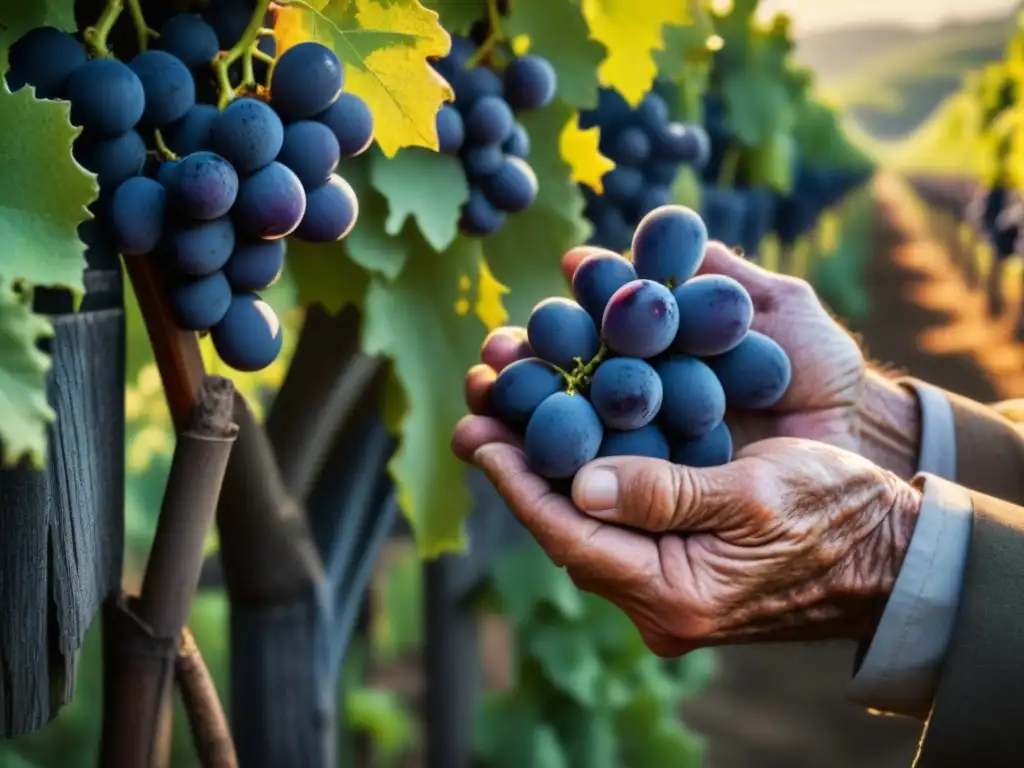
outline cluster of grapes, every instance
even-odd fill
[[[721,186],[722,171],[729,151],[737,146],[738,141],[727,124],[725,104],[719,95],[707,95],[704,101],[704,121],[710,143],[710,157],[702,175],[701,212],[711,237],[732,246],[740,246],[746,254],[756,254],[764,237],[774,231],[783,246],[789,246],[811,231],[823,212],[840,202],[849,193],[867,180],[869,172],[857,169],[813,167],[794,157],[794,185],[789,194],[781,195],[766,187],[751,185],[743,168],[737,169],[730,186]]]
[[[282,346],[280,322],[258,293],[277,281],[283,267],[286,235],[315,244],[342,239],[356,223],[358,203],[353,189],[335,172],[341,158],[361,154],[373,140],[373,120],[368,108],[357,96],[342,93],[343,69],[334,53],[318,43],[297,44],[277,59],[271,76],[269,102],[253,97],[236,98],[223,110],[198,100],[197,91],[223,44],[217,30],[200,14],[177,14],[161,27],[161,49],[142,51],[127,64],[113,58],[90,58],[74,36],[46,26],[30,31],[11,47],[8,83],[12,90],[32,84],[38,97],[69,100],[71,122],[83,128],[72,150],[79,164],[97,175],[101,194],[94,211],[121,253],[132,256],[152,254],[164,272],[176,321],[182,329],[210,332],[219,356],[237,370],[259,370],[274,362]],[[222,35],[242,34],[221,15]]]
[[[571,282],[577,301],[550,297],[534,307],[527,325],[527,342],[533,356],[517,361],[498,373],[491,394],[494,411],[507,425],[523,434],[526,453],[535,472],[553,480],[571,478],[582,466],[596,457],[627,455],[665,459],[691,466],[714,466],[732,459],[732,438],[724,419],[726,408],[761,409],[774,405],[789,387],[792,366],[784,350],[770,338],[750,328],[754,313],[752,300],[741,284],[725,275],[697,275],[707,241],[706,225],[694,211],[680,206],[663,206],[648,214],[638,225],[632,244],[632,262],[611,251],[594,253],[581,262]]]
[[[500,76],[493,68],[481,64],[472,66],[479,49],[470,38],[453,37],[450,54],[433,63],[434,69],[450,83],[455,94],[454,103],[443,105],[436,118],[440,152],[460,156],[470,187],[469,198],[463,209],[459,227],[463,233],[474,236],[490,235],[501,229],[510,213],[520,212],[528,208],[536,198],[538,186],[536,176],[526,160],[530,151],[530,140],[525,128],[515,118],[515,111],[543,108],[551,102],[556,93],[556,77],[552,65],[544,58],[529,54],[512,58]]]
[[[580,113],[579,122],[581,128],[600,127],[600,152],[617,166],[602,177],[603,194],[598,195],[589,187],[580,185],[587,202],[585,214],[595,227],[590,243],[618,252],[628,250],[639,221],[656,208],[673,202],[672,186],[684,166],[702,167],[707,161],[710,149],[707,135],[701,126],[671,122],[667,101],[655,91],[649,92],[634,110],[616,90],[604,88],[600,91],[597,109]]]

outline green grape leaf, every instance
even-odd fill
[[[478,284],[481,256],[479,242],[459,238],[442,254],[436,253],[414,227],[407,226],[401,237],[408,249],[407,263],[401,275],[392,282],[373,277],[364,305],[363,348],[369,354],[381,354],[391,359],[395,375],[404,390],[406,406],[401,425],[401,444],[388,466],[397,486],[399,503],[413,529],[421,555],[430,557],[465,546],[464,522],[473,502],[465,483],[466,467],[450,452],[450,435],[457,421],[465,414],[462,383],[466,370],[477,361],[480,346],[487,329],[471,312],[471,295]]]
[[[20,2],[16,0],[9,0],[0,4],[0,74],[6,73],[8,65],[8,54],[10,46],[19,38],[32,29],[41,26],[49,26],[68,32],[75,32],[77,28],[74,11],[75,7],[75,0],[32,0],[32,2]]]
[[[791,133],[787,132],[774,131],[762,145],[754,149],[748,157],[747,175],[751,184],[758,186],[766,186],[782,194],[787,194],[791,191],[794,181],[795,162],[798,149]]]
[[[634,717],[627,726],[620,725],[617,730],[623,737],[626,759],[624,764],[640,766],[657,766],[661,768],[701,768],[704,764],[705,744],[702,738],[683,724],[675,713],[667,713],[652,721],[644,721]]]
[[[453,98],[451,87],[428,63],[427,59],[447,55],[451,39],[438,22],[438,14],[425,8],[416,0],[292,0],[291,4],[279,9],[275,29],[279,55],[290,47],[303,41],[314,40],[331,48],[345,65],[346,75],[345,90],[360,97],[366,102],[374,116],[376,142],[385,155],[392,158],[401,147],[418,146],[437,150],[436,114],[442,103]]]
[[[518,693],[511,695],[493,695],[486,699],[477,720],[475,738],[475,751],[492,768],[570,768],[571,763],[555,729],[551,724],[543,721],[539,704],[533,698]]]
[[[427,151],[420,148],[408,148],[389,160],[377,152],[371,160],[371,178],[373,186],[387,199],[389,211],[384,227],[387,235],[396,236],[401,232],[408,218],[412,216],[426,241],[437,251],[444,251],[456,238],[461,210],[469,195],[469,187],[460,161],[457,157]]]
[[[561,736],[565,751],[571,756],[573,765],[582,768],[619,768],[623,765],[620,754],[619,737],[616,731],[614,720],[606,710],[600,709],[565,707],[558,713],[556,726]]]
[[[564,621],[547,619],[532,623],[528,631],[522,632],[528,653],[539,662],[547,678],[551,683],[581,706],[591,708],[597,705],[604,669],[593,640],[589,637],[587,623],[569,624]]]
[[[34,466],[42,467],[47,447],[47,425],[56,418],[46,399],[46,377],[51,365],[50,357],[36,347],[41,339],[52,336],[52,327],[46,318],[31,313],[31,293],[14,290],[11,281],[0,281],[0,414],[0,446],[3,450],[2,464],[9,467],[26,455]]]
[[[566,250],[583,242],[587,234],[587,226],[582,218],[584,202],[578,187],[572,180],[573,170],[561,155],[560,142],[563,128],[575,114],[575,110],[561,101],[555,101],[545,109],[523,115],[521,121],[531,137],[530,163],[538,178],[539,190],[535,203],[524,212],[511,217],[505,227],[497,233],[484,239],[484,250],[495,277],[510,291],[504,302],[513,323],[525,323],[531,309],[539,301],[550,296],[566,295],[568,288],[560,272],[561,257]]]
[[[389,212],[388,201],[371,184],[371,166],[378,160],[384,161],[380,150],[374,149],[359,157],[346,161],[341,167],[342,173],[355,192],[359,203],[359,213],[357,223],[341,245],[352,261],[369,272],[379,274],[391,281],[404,269],[407,250],[400,240],[390,236],[384,231]]]
[[[741,143],[749,147],[756,147],[767,141],[775,132],[784,133],[792,130],[795,120],[795,114],[785,84],[771,72],[757,69],[736,71],[726,76],[723,86],[723,96],[725,101],[727,125]]]
[[[564,0],[518,0],[510,4],[510,11],[501,28],[506,36],[526,35],[529,39],[529,51],[548,59],[556,71],[559,99],[577,108],[588,109],[596,107],[599,83],[597,71],[607,51],[602,44],[591,38],[589,29],[578,4]]]
[[[438,13],[443,27],[451,33],[456,34],[467,34],[474,23],[487,17],[488,13],[487,0],[424,0],[423,4],[428,8]]]
[[[298,292],[298,304],[308,307],[320,302],[330,314],[335,314],[347,305],[363,306],[364,299],[369,288],[371,276],[366,270],[349,257],[342,243],[322,244],[303,243],[293,239],[288,242],[286,269]]]
[[[84,292],[83,279],[85,246],[77,235],[78,225],[91,217],[86,208],[98,195],[96,177],[82,168],[71,157],[71,144],[81,131],[69,123],[69,103],[36,100],[31,89],[25,88],[12,94],[3,83],[0,88],[0,165],[4,170],[0,186],[0,241],[4,249],[4,257],[0,263],[0,279],[25,280],[34,285],[62,285],[80,293]]]
[[[345,722],[351,730],[371,736],[372,742],[384,760],[395,758],[415,746],[417,739],[417,724],[411,714],[405,708],[400,696],[395,692],[361,687],[350,690],[345,694]]]
[[[691,24],[692,16],[689,3],[672,0],[582,0],[582,9],[592,37],[607,48],[607,54],[598,71],[601,83],[617,89],[629,103],[635,106],[651,88],[657,73],[657,65],[652,55],[665,46],[662,29],[666,25],[685,26]]]
[[[530,620],[542,606],[551,606],[564,618],[579,619],[584,615],[583,594],[575,587],[565,570],[557,567],[553,563],[537,545],[529,543],[506,552],[497,561],[492,572],[492,584],[505,615],[515,624],[522,624]]]

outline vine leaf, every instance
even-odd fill
[[[474,23],[488,16],[487,0],[425,0],[424,5],[439,14],[441,23],[444,28],[454,34],[467,34]]]
[[[370,173],[372,184],[388,201],[389,213],[384,228],[387,234],[394,236],[400,233],[409,217],[413,218],[426,241],[438,252],[447,248],[456,238],[461,209],[469,196],[469,188],[460,160],[453,156],[429,152],[421,148],[408,148],[389,160],[376,153],[371,160]]]
[[[416,0],[335,0],[312,2],[295,0],[279,10],[275,30],[279,53],[300,42],[314,40],[331,48],[346,66],[346,90],[365,100],[374,115],[376,142],[386,156],[391,157],[402,147],[418,146],[436,150],[438,146],[435,119],[442,103],[453,99],[451,87],[427,63],[428,58],[444,56],[450,48],[450,38],[438,22],[438,13],[425,8]]]
[[[461,387],[465,371],[476,362],[486,328],[461,305],[473,291],[481,257],[479,242],[458,237],[445,252],[437,254],[414,227],[406,226],[401,238],[408,250],[406,265],[401,275],[391,283],[379,278],[372,279],[364,306],[363,349],[369,354],[381,354],[391,359],[396,378],[404,393],[405,406],[399,432],[401,444],[388,466],[397,487],[399,503],[414,532],[421,554],[427,558],[465,546],[464,520],[471,510],[472,500],[465,483],[466,468],[450,451],[450,437],[455,424],[465,413]]]
[[[615,163],[600,153],[599,147],[600,137],[600,127],[580,129],[576,115],[573,115],[562,130],[559,140],[561,154],[571,169],[571,179],[575,182],[585,184],[599,194],[603,193],[602,176],[615,168]]]
[[[91,217],[86,208],[98,195],[98,186],[94,175],[81,168],[71,156],[71,144],[80,131],[69,123],[69,103],[36,100],[32,89],[24,88],[13,94],[4,85],[0,85],[0,165],[4,170],[0,186],[0,241],[5,251],[0,267],[0,278],[13,281],[24,280],[34,285],[62,285],[80,293],[84,292],[83,278],[85,246],[77,236],[78,225]]]
[[[562,617],[568,619],[579,619],[585,615],[585,605],[583,595],[575,586],[565,570],[557,567],[535,543],[528,543],[502,554],[496,563],[492,575],[492,584],[502,607],[502,613],[521,629],[523,625],[529,623],[542,607],[553,608]]]
[[[567,287],[560,270],[561,255],[568,249],[584,241],[589,230],[582,218],[583,197],[573,178],[572,168],[561,153],[560,134],[568,121],[575,118],[576,112],[571,106],[557,100],[544,109],[521,114],[520,119],[531,138],[530,164],[538,178],[538,196],[531,208],[513,216],[499,232],[484,239],[483,244],[488,263],[496,278],[510,290],[504,302],[513,322],[524,322],[533,306],[542,299],[566,294]]]
[[[582,0],[583,13],[593,38],[606,46],[608,52],[598,71],[601,84],[617,89],[632,106],[636,106],[651,87],[658,71],[653,56],[654,52],[664,48],[663,25],[686,26],[691,23],[692,13],[688,3],[675,0]]]
[[[544,721],[544,712],[535,700],[522,695],[506,694],[493,694],[485,701],[479,716],[475,741],[477,750],[486,760],[486,764],[495,768],[520,768],[525,765],[534,768],[569,768],[573,763],[562,744],[557,731],[552,724]]]
[[[529,634],[529,654],[540,663],[548,680],[580,705],[589,708],[596,707],[604,672],[604,667],[593,642],[589,637],[586,623],[568,624],[563,621],[552,621],[544,626],[533,628]]]
[[[46,400],[46,376],[51,364],[50,356],[38,349],[37,345],[41,339],[52,336],[52,328],[47,318],[31,313],[31,291],[18,292],[9,281],[0,281],[0,413],[5,414],[0,421],[0,446],[3,450],[2,465],[10,466],[26,455],[34,466],[41,467],[47,450],[47,425],[56,417]]]
[[[523,36],[529,37],[529,51],[548,59],[557,74],[559,99],[582,110],[597,107],[598,69],[606,54],[606,48],[592,38],[578,4],[564,0],[518,0],[510,4],[510,11],[501,28],[506,37]]]
[[[770,138],[773,133],[790,131],[794,127],[795,113],[785,85],[773,74],[759,69],[741,70],[730,73],[723,84],[723,94],[726,105],[727,124],[740,142],[750,147],[757,147]]]
[[[361,307],[370,283],[370,274],[348,256],[342,244],[311,244],[289,239],[286,263],[288,272],[297,289],[299,305],[307,307],[320,303],[330,314],[335,314],[349,304]]]
[[[0,73],[5,73],[8,65],[8,54],[11,44],[31,29],[41,26],[49,26],[68,32],[75,32],[77,28],[74,10],[75,4],[74,0],[34,0],[30,2],[11,1],[0,4]]]

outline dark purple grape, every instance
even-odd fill
[[[241,182],[232,215],[239,230],[250,237],[270,240],[287,236],[296,230],[305,214],[306,206],[306,196],[299,178],[289,169],[279,162],[272,162]]]
[[[631,282],[618,289],[610,298],[605,309],[601,326],[601,335],[608,347],[619,355],[643,359],[652,358],[667,350],[677,333],[679,324],[679,311],[673,296],[665,286],[647,279],[640,279]]]
[[[615,252],[589,254],[578,266],[572,280],[572,288],[578,302],[598,325],[602,322],[605,309],[610,298],[621,287],[637,279],[635,270],[629,261]]]
[[[634,265],[640,277],[674,286],[681,284],[694,275],[702,263],[708,238],[707,230],[701,217],[694,211],[683,206],[663,206],[646,215],[638,225],[632,241],[632,253]]]
[[[482,179],[480,183],[480,187],[491,203],[499,210],[511,213],[521,212],[530,206],[536,198],[538,187],[537,179],[531,167],[523,160],[516,157],[506,156],[502,164],[495,173]]]
[[[749,329],[754,315],[753,303],[749,294],[741,284],[732,278],[722,275],[703,275],[694,278],[673,289],[680,313],[679,330],[670,348],[672,352],[702,357],[706,357],[725,353],[740,343]]]
[[[590,400],[605,426],[616,430],[628,430],[639,429],[652,421],[660,409],[663,397],[662,381],[650,364],[634,358],[618,357],[602,362],[592,377],[588,394]]]

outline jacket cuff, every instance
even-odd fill
[[[921,419],[921,443],[918,464],[918,472],[928,473],[950,481],[956,481],[957,454],[955,422],[952,404],[944,391],[927,383],[911,378],[900,379],[899,384],[911,390],[918,401]]]
[[[925,719],[932,704],[939,673],[952,633],[959,600],[971,531],[973,508],[969,494],[965,489],[933,475],[915,477],[915,484],[923,488],[922,508],[903,563],[875,634],[862,657],[859,667],[847,691],[847,696],[851,701],[873,709]]]

